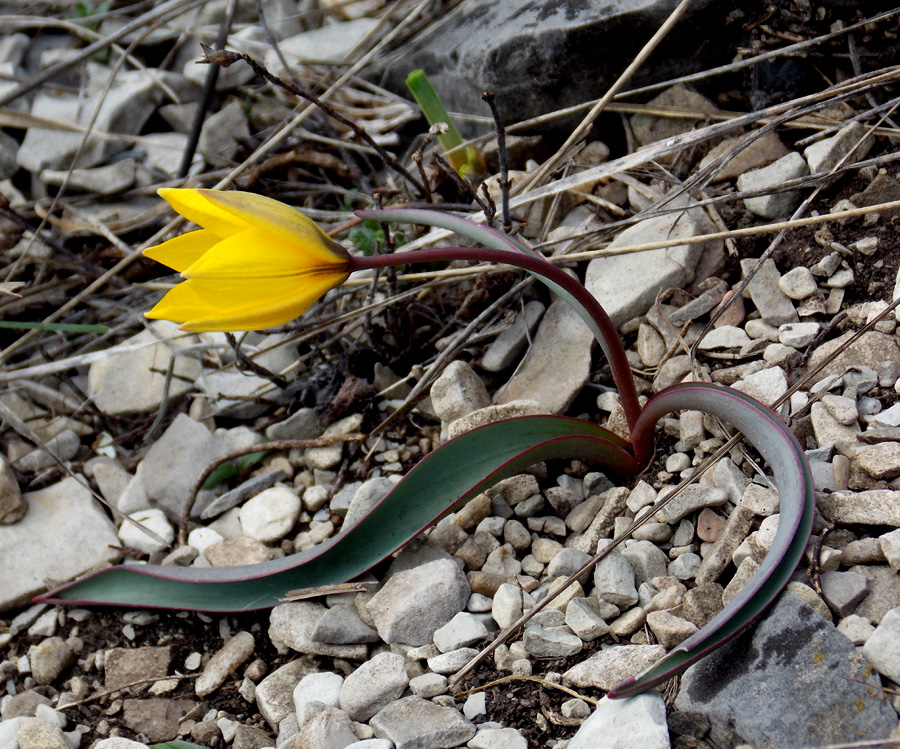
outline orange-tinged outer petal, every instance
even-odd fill
[[[248,223],[209,199],[208,194],[214,191],[183,188],[161,188],[156,191],[174,210],[185,218],[221,238],[250,227]]]
[[[221,239],[207,230],[197,230],[175,237],[159,245],[144,250],[143,255],[179,272],[184,271],[217,243]]]
[[[343,262],[349,255],[344,248],[325,234],[316,224],[297,209],[270,198],[253,193],[237,191],[217,191],[200,189],[195,191],[210,203],[228,212],[235,219],[274,235],[289,243],[295,243],[302,246],[304,250],[324,264]]]

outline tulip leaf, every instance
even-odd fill
[[[625,442],[604,428],[582,420],[559,416],[544,415],[519,417],[485,425],[454,438],[425,457],[379,503],[351,527],[310,550],[260,564],[221,568],[184,568],[171,566],[123,565],[99,571],[40,596],[36,600],[58,603],[98,604],[222,612],[253,610],[275,606],[288,591],[350,581],[393,553],[441,517],[456,510],[500,480],[520,472],[539,461],[560,458],[577,458],[602,464],[615,473],[632,474],[638,467]]]
[[[814,485],[805,453],[790,429],[768,408],[747,395],[731,389],[706,383],[687,383],[670,387],[653,397],[643,409],[635,434],[648,439],[653,425],[665,414],[682,409],[700,410],[718,417],[740,430],[774,470],[780,501],[780,520],[773,543],[761,566],[729,604],[706,625],[651,667],[619,685],[607,695],[613,699],[637,694],[671,678],[739,633],[763,613],[789,581],[803,554],[811,533],[815,508]]]

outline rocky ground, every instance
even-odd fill
[[[647,395],[686,378],[724,383],[776,406],[806,449],[816,482],[818,514],[806,561],[761,623],[659,690],[622,702],[602,696],[701,627],[736,594],[765,557],[779,520],[779,500],[767,469],[749,447],[736,447],[678,501],[659,511],[652,506],[727,440],[724,426],[696,411],[662,421],[654,465],[627,485],[578,460],[544,462],[495,486],[363,577],[361,587],[240,615],[31,605],[31,597],[107,563],[216,567],[265,561],[312,548],[361,516],[433,447],[473,426],[519,413],[564,413],[622,429],[622,411],[604,359],[581,320],[563,303],[506,269],[435,271],[337,290],[296,323],[262,335],[185,335],[173,324],[140,317],[173,281],[139,254],[171,217],[153,190],[183,182],[178,176],[208,68],[196,65],[195,37],[213,40],[227,4],[208,3],[197,16],[164,17],[168,4],[142,12],[83,6],[56,31],[36,31],[45,15],[12,16],[0,39],[0,119],[4,320],[102,324],[108,332],[2,330],[0,519],[0,748],[141,747],[178,738],[199,746],[391,749],[569,747],[820,747],[897,737],[900,706],[900,342],[891,301],[898,297],[900,182],[894,118],[896,15],[877,20],[868,8],[829,9],[796,2],[708,17],[734,37],[739,59],[831,34],[775,71],[741,70],[644,95],[645,107],[616,102],[568,167],[539,198],[516,208],[524,235],[548,255],[560,257],[606,307],[625,339],[640,391]],[[281,131],[294,100],[235,64],[221,71],[189,170],[199,184],[214,185],[242,163],[237,186],[294,202],[329,229],[343,226],[377,186],[403,188],[338,121],[313,114]],[[230,40],[276,69],[282,64],[269,36],[306,85],[325,87],[355,49],[416,18],[411,5],[388,14],[376,0],[345,6],[272,2],[263,24],[254,5],[238,3]],[[333,105],[398,154],[424,126],[410,102],[354,76],[333,94]],[[452,690],[448,681],[503,629],[565,581],[635,518],[655,516]],[[561,143],[551,127],[510,142],[512,179],[521,181]],[[242,447],[340,437],[262,454],[198,493],[195,483],[209,464]],[[440,201],[473,202],[439,172],[428,172]],[[767,258],[776,229],[810,196],[812,201]],[[378,235],[366,224],[337,236],[358,249]],[[81,55],[88,43],[115,36],[134,58],[106,45]],[[439,57],[436,43],[417,48],[417,60]],[[407,231],[407,246],[435,240]],[[483,44],[498,43],[485,21]],[[733,292],[759,266],[744,294]]]

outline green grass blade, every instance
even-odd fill
[[[646,435],[659,418],[673,411],[685,409],[700,410],[718,417],[740,430],[773,468],[779,493],[781,510],[779,525],[772,545],[761,566],[731,602],[706,625],[651,667],[616,687],[608,696],[613,699],[637,694],[667,680],[723,644],[749,625],[766,610],[788,582],[802,557],[811,533],[815,508],[814,483],[804,451],[794,435],[773,411],[750,397],[732,389],[705,383],[688,383],[667,388],[650,400],[642,413],[637,434]]]
[[[417,69],[408,74],[406,84],[416,100],[430,125],[440,122],[447,124],[447,131],[438,135],[438,139],[444,149],[453,168],[463,176],[472,173],[485,173],[487,169],[480,151],[473,147],[461,148],[463,140],[455,124],[423,70]]]
[[[108,332],[109,328],[99,325],[34,322],[6,321],[0,321],[0,329],[54,331],[76,333],[95,333],[102,334]]]
[[[492,485],[540,461],[557,458],[576,458],[597,462],[618,473],[631,474],[638,468],[624,441],[599,426],[581,420],[556,416],[527,416],[489,424],[461,435],[426,456],[383,500],[353,526],[313,549],[267,563],[227,568],[182,568],[167,566],[122,566],[106,569],[40,596],[39,600],[58,603],[100,604],[224,612],[251,610],[275,606],[288,591],[349,581],[383,560],[444,515],[455,510]]]

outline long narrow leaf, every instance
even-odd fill
[[[59,603],[99,604],[223,612],[251,610],[275,606],[288,591],[350,581],[384,559],[444,515],[455,510],[498,481],[515,474],[537,462],[557,458],[577,458],[600,462],[615,472],[630,474],[638,468],[624,441],[599,426],[581,420],[556,416],[528,416],[492,423],[460,435],[426,456],[383,500],[353,526],[312,549],[267,563],[225,568],[190,568],[132,565],[109,568],[42,595],[35,600]]]
[[[769,409],[755,400],[735,390],[705,383],[688,383],[667,388],[650,400],[641,415],[637,432],[642,437],[650,435],[652,426],[661,417],[673,411],[684,409],[700,410],[715,415],[741,431],[772,467],[779,492],[781,512],[778,528],[772,546],[759,569],[725,608],[702,628],[654,665],[616,687],[608,696],[614,699],[640,693],[670,678],[718,647],[748,626],[765,611],[788,582],[803,554],[811,533],[815,506],[813,481],[804,451],[788,427]]]

